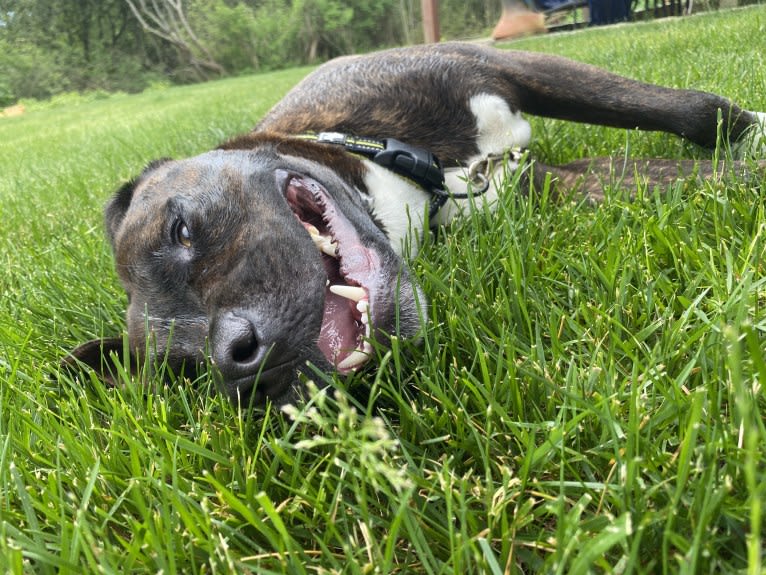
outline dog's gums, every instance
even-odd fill
[[[318,345],[324,356],[341,373],[356,370],[369,360],[372,349],[370,342],[374,292],[379,282],[379,259],[375,252],[363,246],[354,228],[334,205],[329,197],[316,182],[296,176],[288,176],[285,191],[285,196],[293,212],[309,234],[322,255],[323,264],[328,278],[325,292],[323,318]]]

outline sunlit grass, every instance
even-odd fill
[[[154,157],[194,155],[251,126],[306,70],[292,71],[36,110],[0,123],[0,415],[0,564],[7,572],[175,572],[670,573],[761,573],[764,550],[763,503],[766,496],[764,404],[766,317],[764,182],[685,184],[664,191],[639,188],[633,201],[616,192],[601,207],[506,196],[494,215],[479,211],[428,239],[413,268],[430,300],[430,324],[421,343],[398,342],[378,359],[379,369],[354,375],[287,414],[269,408],[261,417],[246,416],[212,393],[208,379],[146,389],[137,383],[108,391],[93,379],[58,376],[58,361],[66,351],[86,339],[119,333],[125,304],[102,231],[101,208],[110,192]],[[590,61],[638,78],[723,92],[752,109],[766,110],[763,46],[766,9],[751,9],[526,40],[510,47],[548,50]],[[535,154],[554,163],[587,154],[622,154],[627,143],[636,155],[710,156],[671,137],[536,120]]]

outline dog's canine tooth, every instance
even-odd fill
[[[356,348],[352,353],[336,366],[338,369],[345,370],[353,370],[364,364],[369,358],[368,354]]]
[[[331,292],[337,295],[351,300],[355,302],[359,302],[367,295],[365,290],[361,287],[346,285],[331,285],[329,288]]]

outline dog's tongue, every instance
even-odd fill
[[[337,366],[343,358],[353,351],[357,345],[359,334],[352,301],[334,293],[330,290],[330,286],[346,284],[340,273],[337,259],[324,255],[322,259],[328,278],[328,282],[325,292],[324,313],[318,343],[319,348],[328,360]]]
[[[327,289],[325,296],[325,304],[324,313],[318,345],[323,354],[337,366],[357,348],[359,341],[360,329],[354,313],[353,304],[350,300],[332,293]]]

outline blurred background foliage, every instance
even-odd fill
[[[319,62],[335,56],[422,41],[420,0],[0,0],[0,106],[7,106],[21,99],[43,99],[66,92],[139,91],[155,83],[184,83]],[[440,0],[441,37],[451,39],[485,36],[500,16],[501,0]]]

